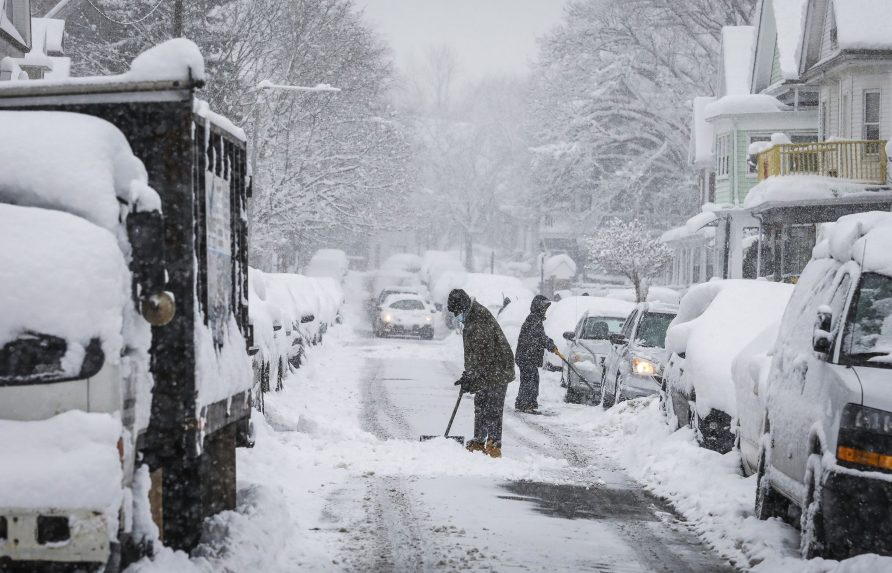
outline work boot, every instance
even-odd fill
[[[488,455],[493,458],[501,458],[501,442],[494,442],[488,439],[483,448],[484,453]]]
[[[484,442],[477,440],[469,440],[465,448],[470,452],[477,452],[479,451],[486,452],[486,445]]]

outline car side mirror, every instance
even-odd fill
[[[435,309],[431,309],[430,312],[432,314],[434,314],[438,311]]]
[[[282,325],[278,320],[274,320],[273,325],[273,329],[274,331],[278,331],[282,329]]]
[[[563,333],[563,338],[564,338],[569,341],[575,341],[576,337],[574,332],[570,331],[568,331]]]
[[[312,322],[315,320],[315,316],[313,314],[309,314],[307,315],[303,315],[301,318],[301,324],[304,324]]]
[[[628,343],[628,339],[623,335],[618,333],[614,333],[609,335],[609,340],[611,344],[618,345],[624,345]]]
[[[248,354],[253,357],[254,356],[259,352],[260,348],[255,346],[253,346],[248,349]]]
[[[825,354],[829,353],[831,345],[831,332],[833,315],[832,310],[828,305],[821,305],[818,309],[815,324],[815,328],[813,334],[813,350],[818,353]]]

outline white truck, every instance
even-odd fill
[[[114,571],[151,552],[155,542],[187,551],[197,546],[204,518],[235,506],[235,447],[252,445],[250,426],[252,372],[247,350],[251,339],[247,308],[247,201],[250,190],[244,133],[194,97],[203,77],[203,61],[193,43],[175,39],[138,57],[127,74],[109,77],[0,82],[0,312],[0,569],[46,570],[50,565]]]

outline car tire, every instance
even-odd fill
[[[425,328],[422,333],[421,338],[425,340],[432,340],[434,337],[434,333],[432,328]]]
[[[813,454],[808,457],[804,482],[806,486],[806,491],[802,506],[800,551],[803,558],[807,560],[817,557],[828,557],[827,540],[823,516],[822,497],[823,482],[822,484],[823,469],[820,454]]]
[[[668,396],[665,379],[661,383],[661,384],[658,396],[659,410],[664,417],[668,419]]]
[[[618,373],[615,381],[614,392],[614,404],[618,404],[625,400],[622,395],[621,375]]]
[[[758,520],[766,520],[773,517],[783,517],[786,513],[789,502],[771,486],[768,470],[770,462],[766,448],[764,446],[760,448],[760,453],[758,458],[756,476],[756,491],[754,507],[754,513]],[[770,439],[770,436],[764,436],[763,440]]]
[[[606,410],[614,405],[615,390],[613,389],[608,390],[607,386],[607,382],[606,380],[602,383],[601,392],[601,407]]]
[[[583,397],[581,393],[577,390],[568,385],[564,400],[565,403],[576,404],[583,404]]]

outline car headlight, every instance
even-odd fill
[[[651,361],[641,358],[633,358],[631,361],[632,370],[635,374],[645,376],[654,376],[657,374],[658,370],[657,366]]]
[[[425,317],[427,322],[431,322],[432,321],[432,317],[431,316],[427,316]]]
[[[383,315],[383,321],[386,322],[390,322],[392,321],[392,317],[390,314],[387,314]]]

